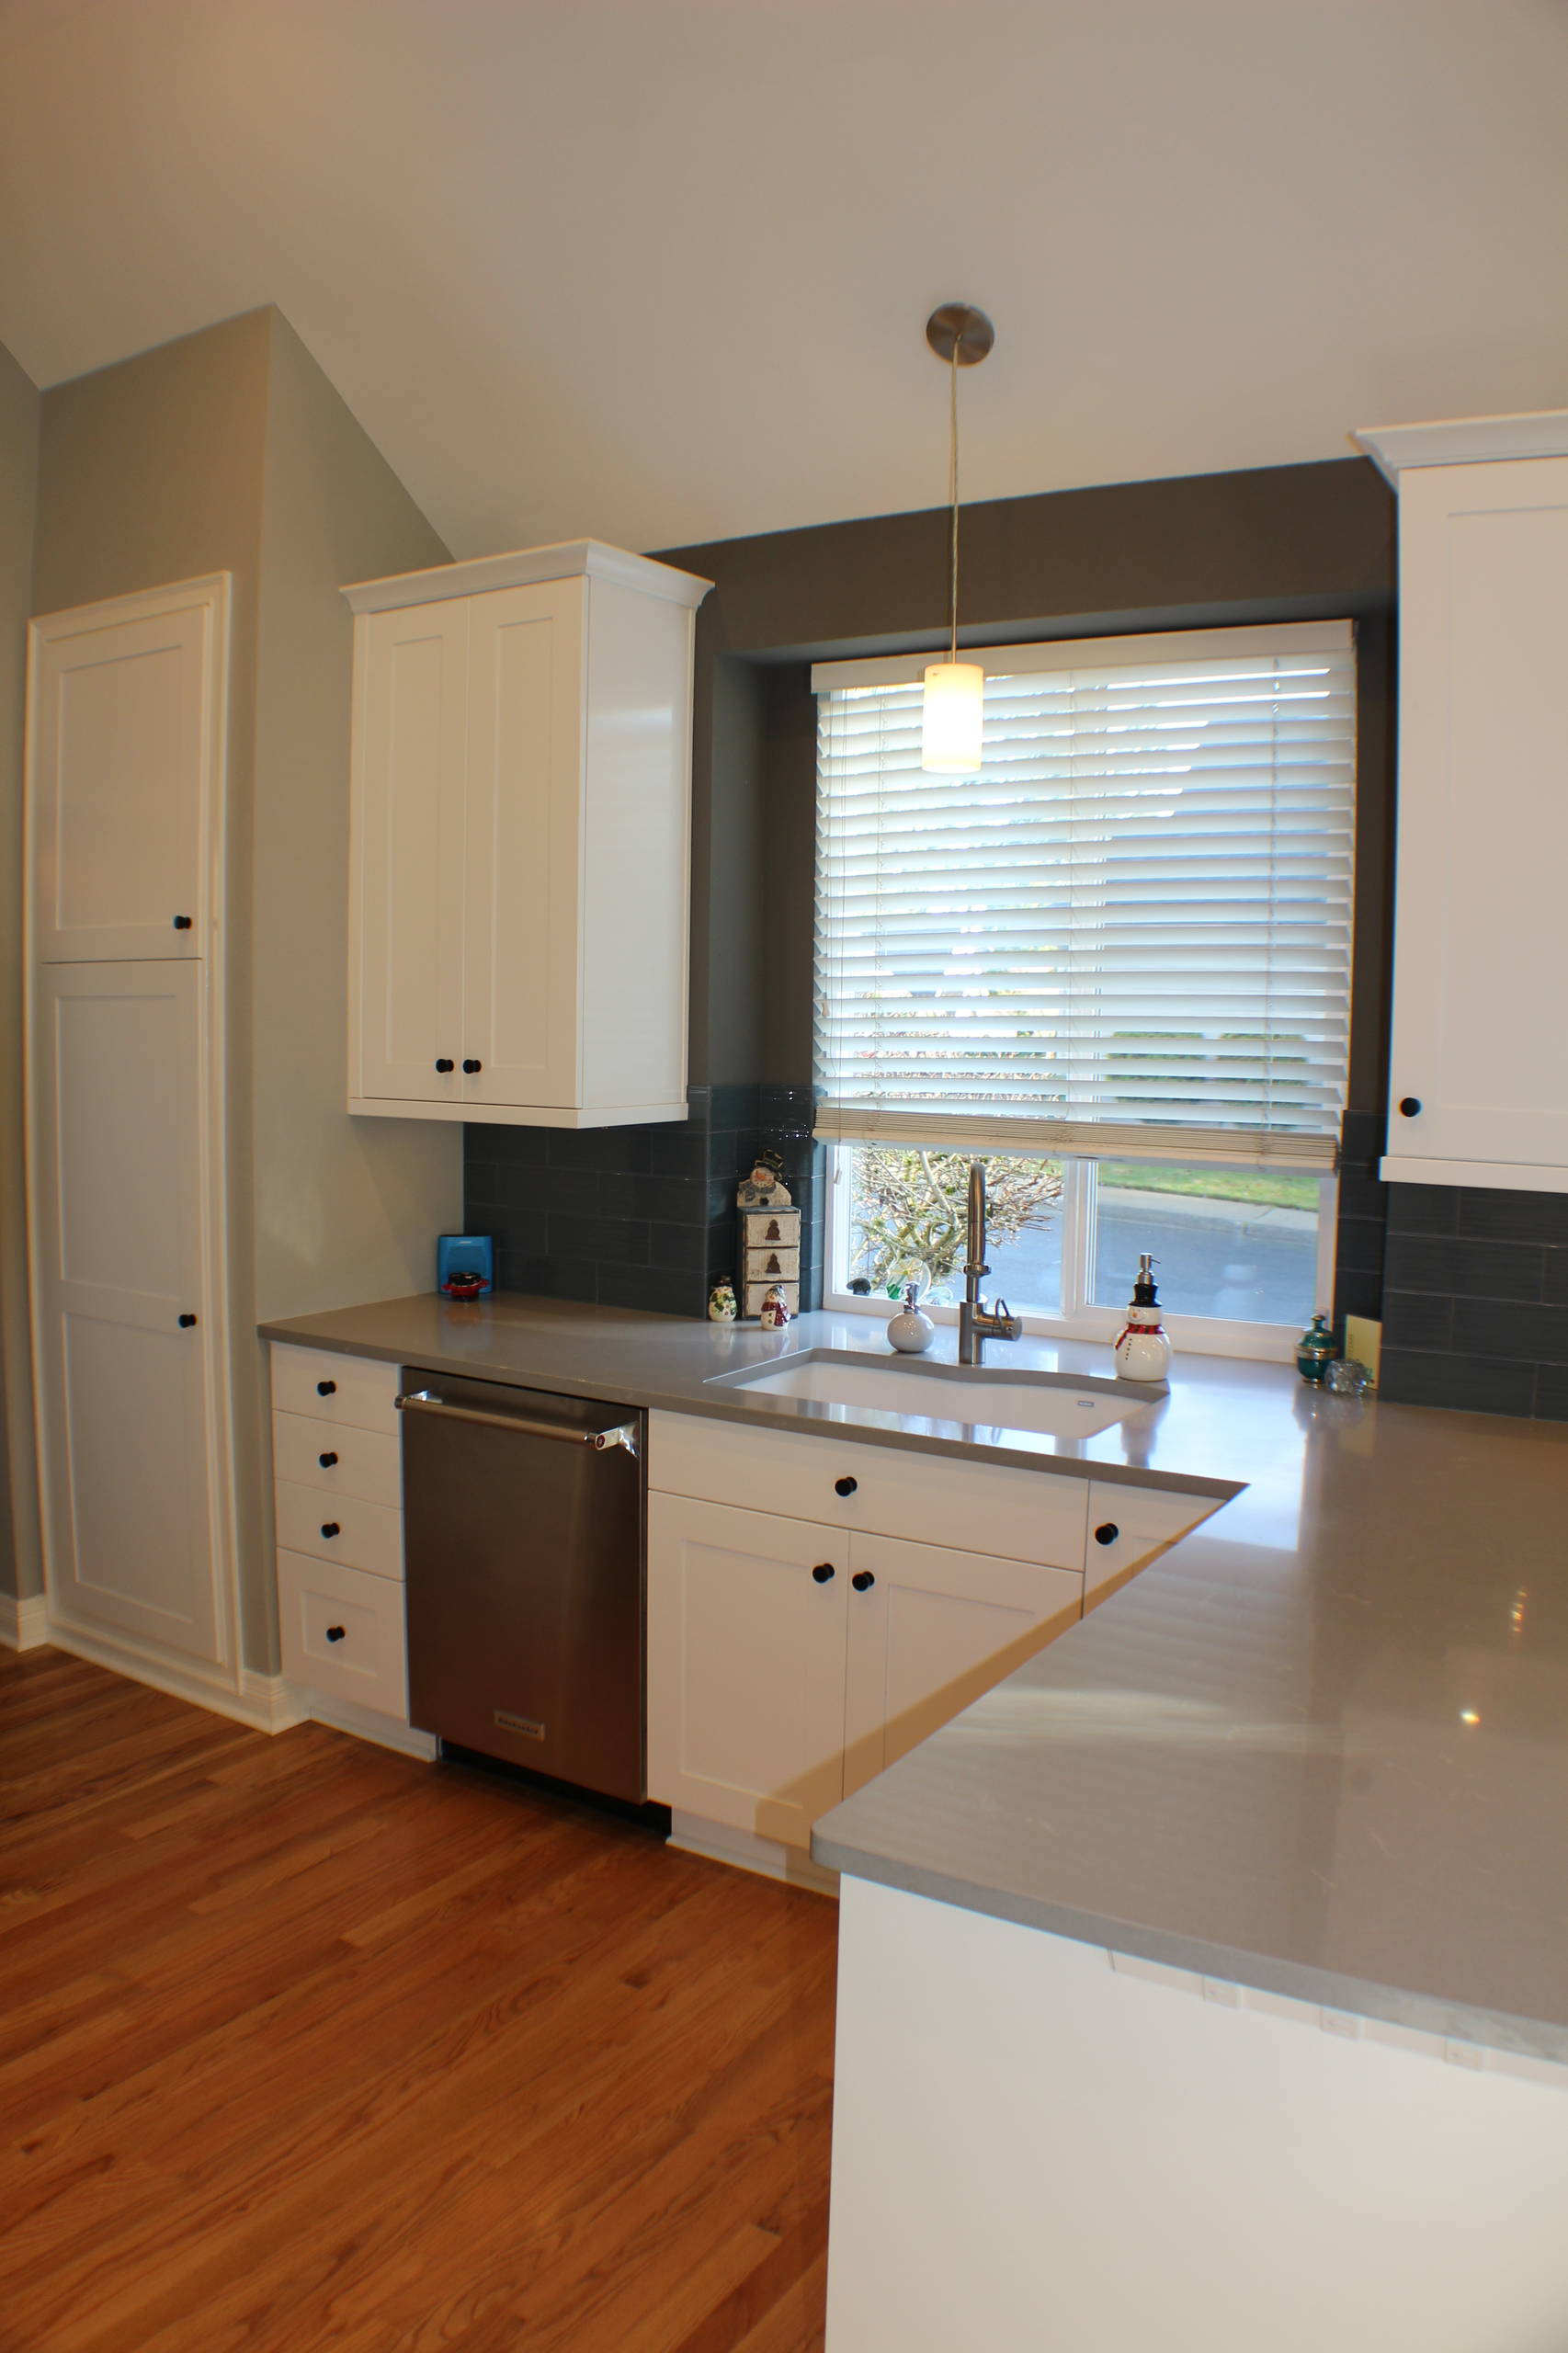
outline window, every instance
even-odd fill
[[[953,1156],[987,1155],[994,1204],[991,1288],[1053,1327],[1094,1331],[1125,1304],[1138,1249],[1153,1248],[1172,1317],[1206,1319],[1211,1344],[1233,1345],[1235,1326],[1297,1327],[1325,1297],[1331,1186],[1347,1063],[1355,755],[1354,652],[1348,623],[1002,648],[973,656],[987,668],[984,766],[974,780],[926,778],[919,768],[920,660],[819,665],[818,1131],[835,1144],[830,1295],[888,1272],[889,1252],[919,1260],[963,1196]]]

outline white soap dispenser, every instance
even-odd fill
[[[1146,1382],[1163,1381],[1168,1374],[1172,1346],[1164,1331],[1153,1273],[1153,1259],[1142,1253],[1125,1325],[1115,1343],[1113,1352],[1117,1377]]]
[[[905,1353],[924,1353],[931,1347],[936,1336],[936,1330],[931,1319],[918,1309],[918,1286],[914,1280],[905,1283],[903,1311],[888,1322],[887,1336],[892,1348]]]

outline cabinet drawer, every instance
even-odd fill
[[[1085,1598],[1107,1581],[1142,1562],[1218,1509],[1219,1499],[1097,1481],[1090,1485],[1085,1565]]]
[[[1077,1571],[1083,1568],[1090,1482],[1065,1476],[780,1431],[655,1411],[650,1417],[649,1481],[656,1490],[816,1521],[845,1531],[858,1529]]]
[[[401,1383],[401,1368],[380,1360],[275,1345],[272,1353],[273,1402],[275,1409],[393,1435],[397,1427],[395,1402]]]
[[[318,1421],[301,1415],[278,1412],[273,1416],[275,1473],[278,1480],[320,1489],[327,1495],[354,1497],[396,1509],[402,1507],[401,1455],[398,1437],[342,1425],[324,1431]]]
[[[406,1722],[407,1712],[403,1589],[401,1586],[359,1571],[280,1549],[277,1557],[282,1667],[288,1680]]]
[[[343,1563],[388,1580],[403,1580],[403,1512],[347,1495],[327,1497],[320,1491],[278,1479],[275,1491],[278,1542],[286,1549]]]

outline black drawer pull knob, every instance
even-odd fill
[[[854,1590],[863,1593],[870,1589],[875,1584],[874,1574],[870,1571],[863,1570],[852,1575],[851,1582]]]
[[[1119,1526],[1111,1521],[1100,1525],[1094,1531],[1096,1541],[1103,1546],[1111,1544],[1117,1540],[1119,1535]]]
[[[174,928],[184,931],[191,929],[193,926],[193,919],[188,915],[176,915],[172,918]]]
[[[821,1585],[824,1585],[834,1579],[835,1573],[835,1565],[824,1562],[814,1565],[811,1573],[814,1581]]]
[[[345,1639],[346,1630],[343,1626],[335,1626],[325,1629],[326,1640],[331,1643],[336,1643]]]
[[[334,1522],[321,1524],[320,1533],[324,1539],[333,1539],[339,1535],[341,1531],[339,1523]]]
[[[1401,1115],[1407,1118],[1414,1118],[1421,1113],[1423,1107],[1421,1099],[1408,1095],[1400,1100],[1398,1108]]]
[[[455,1066],[452,1058],[437,1058],[435,1063],[434,1066],[437,1072],[443,1074],[451,1073]]]
[[[835,1493],[842,1497],[847,1497],[857,1493],[858,1483],[855,1477],[846,1475],[839,1478],[835,1482]]]
[[[180,1313],[177,1320],[179,1327],[187,1329],[196,1325],[198,1321],[197,1314],[190,1313]]]
[[[328,1469],[335,1466],[340,1459],[335,1451],[328,1451],[319,1455],[318,1460],[319,1465],[324,1469]]]
[[[483,1063],[477,1059],[465,1059],[462,1065],[463,1072],[468,1074],[477,1074],[483,1070]]]
[[[336,1384],[335,1381],[327,1380],[319,1381],[316,1385],[317,1394],[324,1397],[335,1393]]]

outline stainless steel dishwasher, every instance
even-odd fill
[[[410,1722],[444,1740],[634,1803],[644,1798],[643,1415],[620,1406],[405,1368],[402,1409]]]

